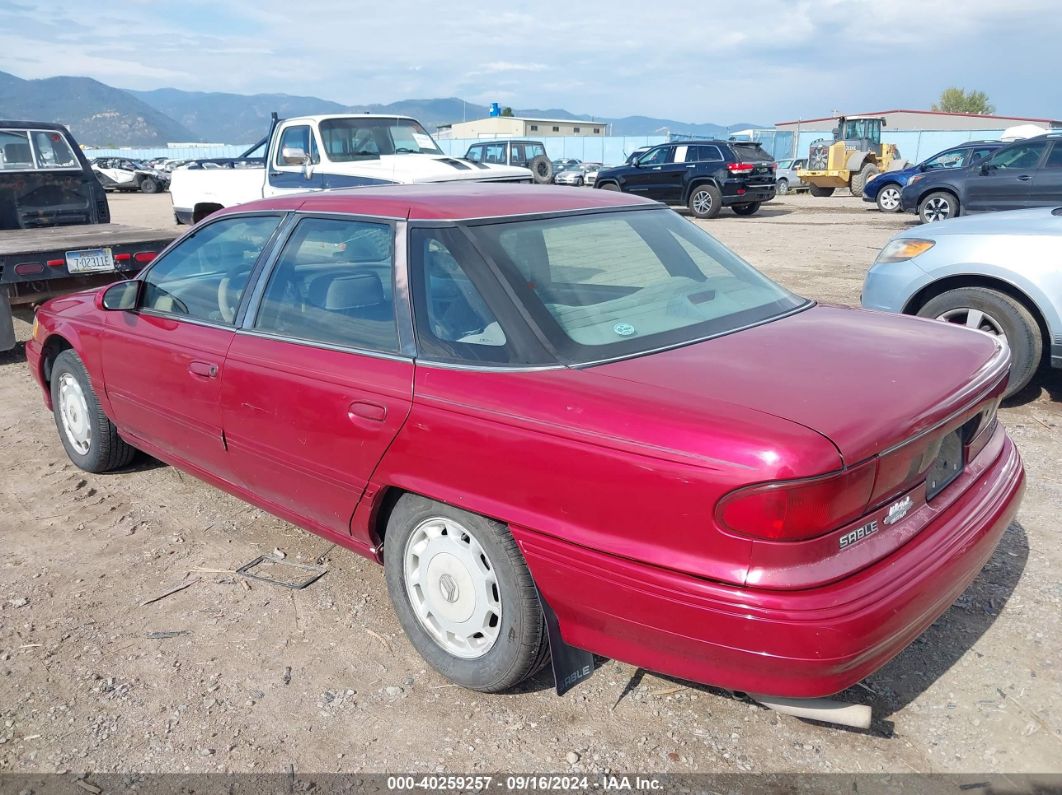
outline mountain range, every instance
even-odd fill
[[[101,146],[160,146],[170,142],[253,143],[266,134],[271,112],[276,111],[282,117],[319,113],[364,112],[412,116],[434,131],[439,125],[485,117],[489,108],[457,98],[413,99],[389,103],[351,106],[315,97],[280,94],[247,95],[209,92],[193,92],[170,88],[141,91],[119,89],[87,77],[58,77],[30,80],[0,71],[0,118],[60,122],[67,125],[81,144]],[[574,114],[562,109],[514,109],[514,115],[539,118],[591,120],[611,125],[612,135],[637,136],[657,135],[665,131],[708,137],[727,136],[728,127],[711,123],[692,123],[642,116],[611,118]],[[730,125],[729,129],[741,129],[760,125],[742,123]]]

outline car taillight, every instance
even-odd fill
[[[831,475],[814,478],[774,482],[746,487],[730,493],[719,502],[716,512],[717,519],[726,528],[740,535],[773,541],[799,541],[825,534],[858,518],[866,512],[874,490],[876,467],[873,461],[854,469]]]
[[[152,262],[157,256],[156,252],[145,251],[135,253],[134,258],[137,263],[146,264]]]
[[[733,174],[747,174],[752,172],[756,167],[754,163],[738,162],[736,163],[731,163],[727,164],[728,170]]]

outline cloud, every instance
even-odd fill
[[[781,119],[896,107],[927,108],[948,84],[985,90],[1002,114],[1057,116],[1062,103],[1054,54],[1062,31],[1058,0],[937,0],[760,0],[754,4],[661,4],[647,8],[642,0],[520,1],[506,7],[397,0],[369,9],[347,0],[305,0],[293,7],[289,0],[184,0],[179,6],[131,0],[111,0],[96,12],[74,15],[54,0],[0,1],[0,68],[27,78],[77,72],[128,88],[176,87],[188,90],[307,94],[352,104],[447,96],[608,116],[649,115],[693,121],[770,123]]]

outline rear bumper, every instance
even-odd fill
[[[1024,471],[1015,446],[1004,436],[1001,452],[969,489],[938,515],[921,533],[886,558],[836,583],[802,591],[770,591],[722,585],[585,549],[515,527],[514,531],[537,585],[558,616],[564,638],[570,644],[655,671],[733,690],[799,698],[830,695],[857,683],[897,655],[947,609],[979,573],[1017,512],[1024,486]]]

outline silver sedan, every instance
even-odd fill
[[[1062,228],[1062,207],[992,213],[932,223],[897,234],[881,251],[865,278],[861,301],[864,307],[937,319],[1004,337],[1012,353],[1011,377],[1006,396],[1014,395],[1029,383],[1042,363],[1062,369]]]

